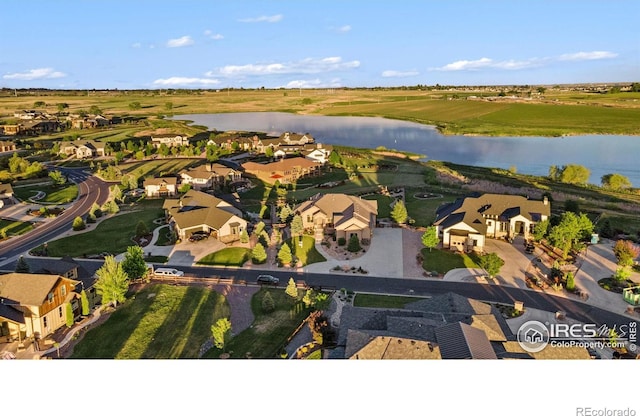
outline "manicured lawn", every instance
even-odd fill
[[[390,206],[391,202],[395,199],[385,195],[377,194],[375,195],[368,195],[363,197],[363,199],[370,200],[374,200],[378,201],[378,213],[377,218],[390,218],[391,207]]]
[[[229,247],[207,255],[198,261],[196,264],[209,265],[242,266],[250,257],[250,249],[241,247]]]
[[[423,299],[416,297],[409,297],[399,296],[383,295],[361,294],[356,294],[354,301],[354,306],[359,307],[384,308],[404,308],[405,305]]]
[[[293,304],[283,289],[262,289],[251,298],[251,305],[255,318],[252,326],[231,339],[226,348],[233,358],[245,358],[248,352],[254,358],[277,358],[279,351],[284,345],[287,339],[302,321],[307,317],[311,310],[304,308],[302,303]],[[265,314],[262,309],[262,299],[268,291],[274,300],[276,309],[272,313]],[[203,358],[217,358],[223,351],[213,348],[205,354]]]
[[[60,187],[56,186],[50,185],[37,185],[21,187],[15,187],[14,190],[16,197],[23,201],[27,201],[31,197],[35,196],[40,191],[44,192],[47,196],[36,202],[40,202],[48,204],[65,204],[73,201],[78,196],[78,186],[74,184],[70,184]]]
[[[326,261],[326,258],[317,251],[315,247],[315,239],[310,236],[302,236],[302,247],[299,246],[299,238],[295,237],[286,241],[286,242],[291,248],[293,253],[301,262],[303,266],[314,263]]]
[[[135,228],[139,221],[143,221],[149,230],[153,230],[157,226],[152,221],[164,215],[160,207],[161,201],[151,201],[141,206],[139,211],[121,214],[104,220],[93,230],[85,233],[81,233],[57,240],[48,242],[48,252],[50,256],[59,257],[65,255],[80,257],[86,254],[98,254],[104,252],[115,254],[125,252],[127,247],[134,244],[131,239],[135,234]]]
[[[5,232],[7,236],[19,235],[27,232],[33,229],[33,225],[29,222],[13,221],[2,219],[0,219],[0,236],[5,234]]]
[[[93,358],[124,359],[153,359],[198,358],[199,347],[211,337],[211,327],[217,319],[230,316],[229,307],[225,297],[212,290],[203,288],[165,285],[150,285],[129,299],[114,312],[105,323],[87,332],[82,340],[75,346],[72,358],[89,359]]]
[[[477,263],[478,257],[474,254],[458,253],[450,251],[433,249],[432,251],[424,247],[421,251],[423,258],[423,268],[427,271],[435,271],[441,274],[444,274],[450,270],[457,268],[481,268]]]
[[[173,245],[171,242],[170,236],[171,232],[169,227],[167,226],[159,231],[158,238],[156,242],[156,245],[163,246],[169,245]]]

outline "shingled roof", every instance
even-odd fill
[[[441,327],[435,329],[437,341],[440,348],[440,352],[443,359],[498,359],[491,344],[484,331],[461,322],[456,322],[451,324]]]
[[[166,199],[163,206],[173,218],[177,225],[182,229],[187,228],[194,227],[205,224],[214,229],[220,229],[229,219],[236,214],[231,210],[235,209],[221,199],[203,192],[193,190],[189,190],[181,199]]]
[[[59,279],[66,279],[59,275],[42,274],[20,273],[8,273],[10,274],[0,275],[0,297],[12,300],[24,305],[28,305],[37,306],[42,304],[46,299],[48,295],[55,286]],[[67,279],[73,282],[78,282],[72,279]]]

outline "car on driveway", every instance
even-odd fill
[[[277,286],[279,282],[279,278],[269,275],[259,275],[257,279],[257,283],[263,285],[272,285]]]
[[[208,238],[210,236],[206,233],[202,232],[195,232],[189,237],[189,241],[192,242],[200,241]]]

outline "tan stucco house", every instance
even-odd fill
[[[144,180],[143,185],[145,192],[148,197],[171,197],[177,195],[178,179],[175,177],[163,177],[159,178],[149,178]]]
[[[194,190],[211,189],[219,188],[225,185],[240,181],[243,178],[241,172],[218,163],[208,163],[193,168],[184,170],[180,172],[181,182],[190,184]]]
[[[540,200],[533,200],[517,195],[491,194],[485,194],[478,196],[469,196],[444,205],[437,209],[434,224],[437,228],[443,247],[463,251],[483,251],[486,237],[511,239],[520,234],[528,239],[536,223],[549,219],[550,213],[550,204],[547,198]]]
[[[304,229],[315,229],[316,239],[321,239],[324,232],[335,231],[336,238],[344,238],[348,240],[353,234],[360,239],[371,239],[376,223],[378,209],[376,200],[366,200],[355,196],[343,194],[317,194],[308,200],[295,207],[294,211],[302,217]]]
[[[246,174],[251,174],[266,183],[273,184],[277,181],[282,184],[287,184],[296,182],[300,178],[318,173],[320,166],[319,164],[301,157],[281,159],[276,162],[264,164],[253,162],[247,162],[241,165]]]
[[[190,190],[179,199],[166,199],[163,205],[167,218],[181,240],[185,240],[195,232],[202,232],[209,233],[210,238],[215,238],[222,242],[226,243],[238,240],[242,231],[247,228],[247,222],[242,217],[242,212],[231,204],[210,194],[194,190]]]

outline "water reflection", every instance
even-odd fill
[[[258,113],[240,113],[176,115],[173,119],[190,120],[197,124],[221,131],[236,130],[266,132],[275,136],[285,131],[311,134],[321,143],[370,148],[381,146],[425,155],[426,159],[443,160],[461,164],[506,168],[516,166],[518,172],[546,176],[550,165],[582,164],[591,170],[590,183],[599,184],[601,176],[610,173],[620,173],[628,177],[635,186],[640,186],[640,168],[637,161],[640,150],[640,137],[609,135],[588,135],[557,138],[529,137],[493,137],[443,136],[433,127],[410,122],[369,117],[329,117],[270,112]]]

